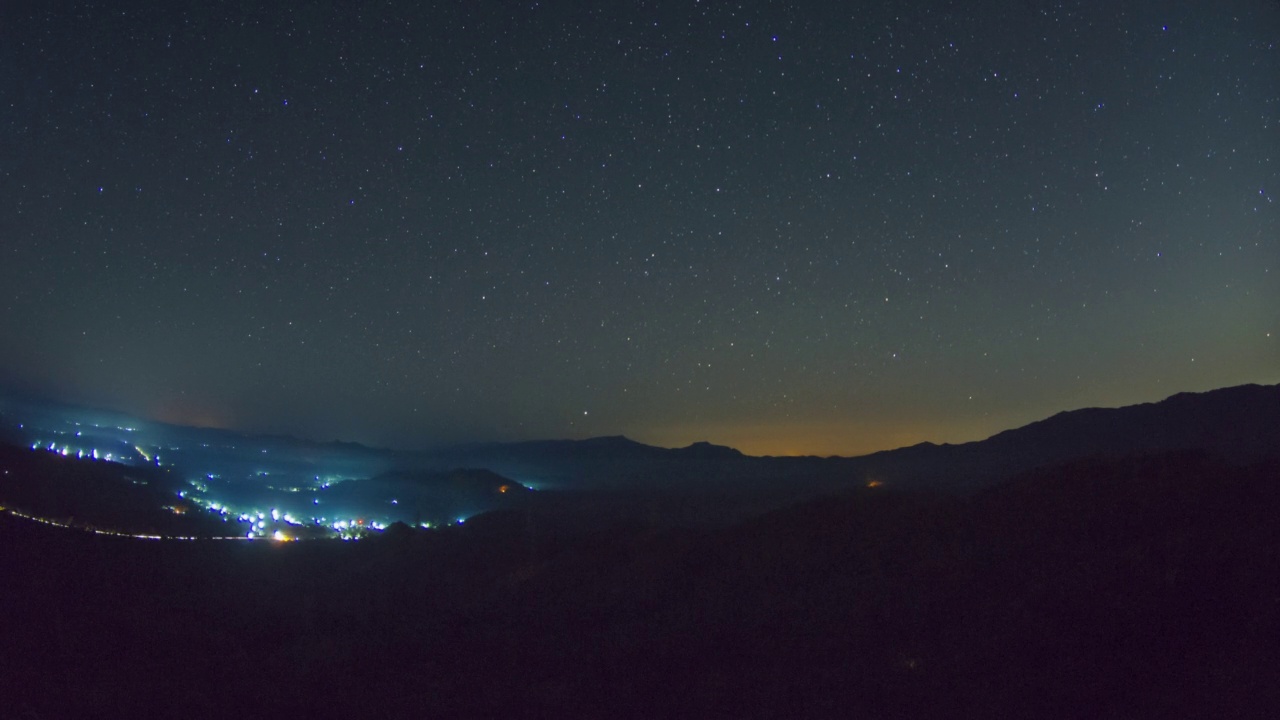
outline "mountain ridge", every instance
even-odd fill
[[[256,457],[256,444],[281,445],[281,450],[297,450],[314,467],[338,461],[342,453],[367,457],[371,475],[347,475],[364,478],[388,471],[438,472],[462,468],[485,469],[534,489],[692,494],[768,498],[774,503],[851,490],[870,484],[888,489],[972,492],[1029,470],[1069,460],[1179,450],[1201,450],[1240,463],[1276,456],[1280,447],[1280,385],[1248,384],[1200,392],[1180,392],[1158,401],[1111,408],[1090,407],[1064,411],[981,440],[958,444],[923,443],[856,457],[779,457],[746,455],[734,448],[701,441],[679,448],[653,447],[622,435],[476,444],[419,452],[384,450],[357,444],[322,443],[238,434],[234,430],[186,430],[192,440],[199,435],[248,445]],[[162,426],[175,435],[181,426]]]

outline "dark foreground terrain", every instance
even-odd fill
[[[485,515],[446,531],[417,532],[400,527],[363,542],[146,541],[98,536],[0,515],[0,636],[5,640],[0,678],[5,716],[34,718],[152,716],[196,718],[253,717],[619,716],[1112,717],[1264,716],[1280,704],[1280,463],[1240,466],[1200,453],[1170,453],[1065,465],[1027,475],[968,498],[886,493],[877,488],[812,502],[721,529],[683,530],[640,524],[590,527],[564,515],[530,511]]]

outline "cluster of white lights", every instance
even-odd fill
[[[305,537],[318,537],[328,531],[345,540],[359,539],[371,532],[382,532],[390,525],[382,520],[351,518],[333,521],[323,517],[311,517],[305,520],[279,508],[271,508],[265,511],[233,509],[231,505],[208,498],[211,482],[221,480],[221,475],[210,472],[186,481],[191,487],[175,493],[183,500],[220,517],[224,522],[237,521],[246,527],[244,535],[237,535],[232,539],[257,539],[296,540]],[[131,451],[121,456],[91,447],[76,447],[76,443],[37,440],[30,446],[33,451],[43,450],[66,457],[130,463],[141,459],[150,464],[161,466],[160,455],[139,445],[132,445]],[[328,488],[351,478],[335,475],[316,475],[312,492]],[[275,526],[282,524],[298,527],[313,526],[312,534],[297,535],[286,528]],[[153,537],[99,530],[94,531],[99,533],[136,537]],[[291,487],[282,489],[291,492],[305,492],[306,488]],[[270,476],[269,471],[259,470],[255,473],[260,477]],[[176,513],[183,512],[183,506],[177,505],[170,507]],[[123,432],[137,432],[136,428],[118,427]],[[419,527],[431,528],[434,524],[420,521]],[[312,497],[312,506],[319,506],[320,498]],[[390,498],[389,504],[399,506],[398,498]],[[70,436],[71,432],[53,431],[57,434]],[[31,518],[43,522],[57,523],[40,518]],[[465,522],[465,518],[457,518],[457,523]],[[77,430],[75,437],[84,437]]]
[[[80,459],[105,460],[110,462],[115,459],[113,453],[99,453],[98,449],[94,448],[86,449],[78,448],[73,451],[69,445],[63,445],[59,447],[56,442],[50,442],[46,447],[42,440],[38,440],[30,446],[33,451],[44,450],[67,457],[73,454]]]

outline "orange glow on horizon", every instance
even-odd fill
[[[831,421],[827,422],[766,425],[709,424],[705,426],[674,426],[646,429],[630,436],[637,441],[664,447],[682,447],[701,440],[735,448],[747,455],[760,456],[838,456],[853,457],[910,446],[923,442],[963,442],[985,438],[1004,427],[991,430],[955,425],[898,422],[862,423]]]

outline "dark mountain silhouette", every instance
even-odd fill
[[[253,714],[319,717],[473,715],[571,716],[1166,717],[1264,717],[1280,703],[1280,616],[1275,568],[1280,565],[1280,470],[1277,387],[1244,386],[1125,408],[1071,411],[973,444],[917,446],[860,458],[754,458],[705,443],[668,451],[617,438],[472,447],[456,454],[561,477],[570,490],[533,492],[489,468],[399,470],[330,488],[340,495],[362,482],[382,483],[413,503],[412,488],[465,501],[500,500],[465,523],[427,531],[401,522],[361,542],[238,543],[141,541],[68,530],[0,512],[0,577],[11,578],[14,592],[0,593],[0,633],[11,661],[0,675],[0,692],[16,717],[221,716],[224,698],[252,698]],[[90,462],[27,448],[0,447],[0,492],[59,517],[61,502],[114,523],[134,513],[149,523],[187,521],[151,504],[174,501],[166,470]]]
[[[497,458],[521,462],[559,462],[604,459],[615,461],[650,459],[661,456],[665,450],[637,442],[623,436],[603,436],[579,440],[543,440],[508,443],[488,443],[447,449],[434,454],[447,459],[474,457]]]
[[[875,481],[888,491],[929,489],[971,493],[1022,472],[1075,458],[1112,457],[1174,449],[1203,450],[1229,460],[1244,462],[1275,456],[1280,439],[1280,386],[1247,385],[1201,393],[1181,393],[1160,402],[1110,409],[1094,408],[1070,411],[975,442],[955,445],[926,443],[860,457],[750,457],[731,448],[699,442],[676,450],[649,446],[621,436],[460,446],[428,453],[379,450],[355,444],[314,443],[281,436],[254,436],[226,431],[176,427],[153,422],[158,444],[183,446],[192,466],[200,466],[200,446],[209,446],[208,453],[224,453],[229,446],[243,451],[246,474],[259,461],[259,450],[269,450],[272,458],[290,458],[298,475],[342,465],[346,476],[370,477],[385,473],[436,473],[457,469],[486,469],[535,489],[718,497],[749,512],[835,492],[849,491]],[[31,404],[7,404],[8,413],[38,410]],[[8,421],[4,427],[14,442],[26,442]],[[127,420],[112,414],[112,423]]]
[[[0,688],[17,717],[221,716],[220,697],[253,698],[253,714],[319,717],[457,715],[867,717],[1262,717],[1280,701],[1275,568],[1280,561],[1280,462],[1238,465],[1206,452],[1177,451],[1118,459],[1080,460],[1023,474],[973,495],[863,491],[817,500],[719,528],[657,530],[641,523],[569,528],[538,509],[496,512],[440,532],[397,526],[386,535],[357,543],[176,543],[132,541],[61,530],[0,515],[0,573],[21,591],[0,594],[0,630],[10,662]]]
[[[1018,451],[1056,460],[1083,455],[1119,455],[1132,453],[1195,448],[1212,452],[1232,461],[1245,462],[1275,454],[1280,436],[1280,386],[1245,385],[1201,393],[1180,393],[1160,402],[1109,409],[1094,408],[1062,413],[1024,427],[999,433],[988,441],[992,448],[1002,451]]]
[[[1093,408],[1064,412],[1017,429],[1001,432],[986,440],[957,445],[924,444],[849,460],[851,467],[905,487],[969,491],[997,483],[1017,473],[1078,458],[1113,458],[1174,450],[1198,450],[1236,462],[1251,462],[1280,456],[1280,386],[1247,385],[1199,393],[1180,393],[1160,402],[1111,409]]]
[[[1174,450],[1200,451],[1231,462],[1247,463],[1280,456],[1280,386],[1248,385],[1202,393],[1181,393],[1160,402],[1112,409],[1093,408],[1066,412],[980,441],[956,445],[923,444],[861,457],[750,457],[732,448],[703,443],[672,449],[652,447],[621,436],[463,446],[428,454],[392,453],[356,446],[354,455],[333,444],[300,443],[280,438],[165,426],[151,443],[184,447],[176,470],[188,473],[210,466],[229,468],[226,475],[252,478],[264,458],[271,458],[273,478],[278,470],[300,483],[330,472],[364,480],[336,485],[325,492],[339,507],[381,493],[388,508],[393,497],[401,502],[394,517],[436,524],[492,510],[555,506],[569,524],[583,527],[624,520],[653,526],[725,524],[817,497],[849,493],[875,484],[877,492],[932,491],[971,494],[1027,471],[1074,460],[1116,458]],[[553,492],[534,498],[525,488]]]
[[[1078,458],[1113,458],[1172,450],[1199,450],[1239,463],[1280,456],[1280,386],[1247,385],[1201,393],[1181,393],[1160,402],[1109,409],[1093,408],[1064,412],[1021,428],[1003,432],[985,440],[956,445],[928,443],[854,458],[778,457],[748,457],[733,449],[700,442],[682,449],[655,448],[621,437],[484,445],[442,452],[432,456],[433,463],[488,468],[536,487],[540,484],[559,489],[731,495],[755,508],[761,503],[784,504],[823,494],[853,490],[875,481],[888,490],[934,490],[973,492],[1029,470]]]
[[[694,443],[683,448],[677,448],[670,451],[673,456],[688,460],[716,461],[737,460],[744,457],[741,452],[731,447],[716,445],[703,441]]]

